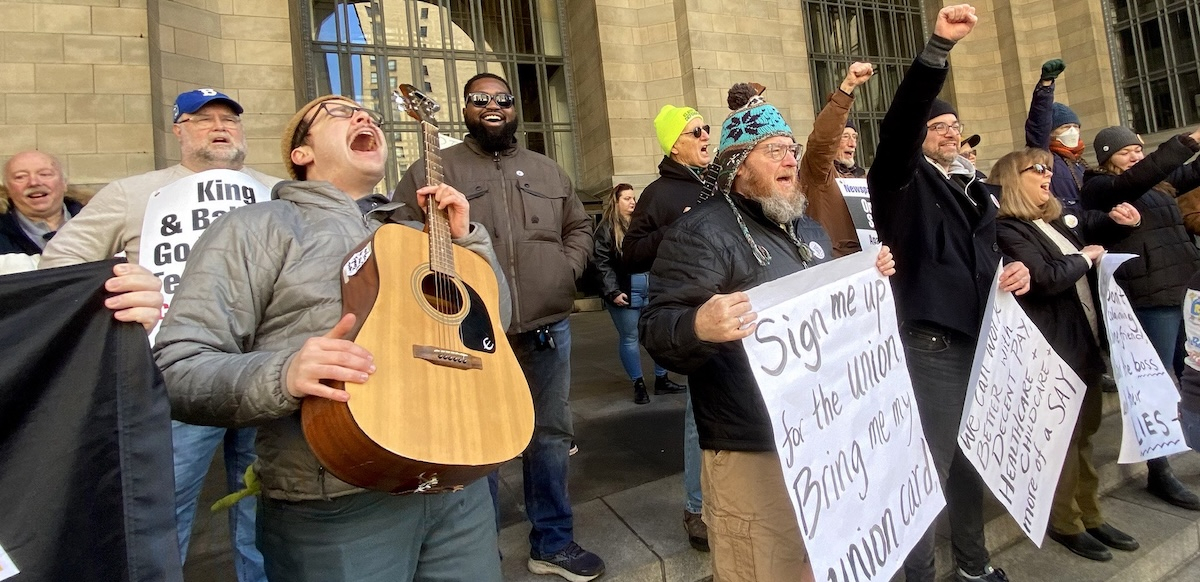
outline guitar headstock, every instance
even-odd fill
[[[436,126],[437,122],[434,116],[440,109],[440,105],[435,101],[412,85],[402,83],[393,93],[393,99],[397,108],[416,120]]]

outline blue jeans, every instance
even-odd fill
[[[255,428],[233,429],[191,425],[172,420],[172,436],[174,463],[176,514],[181,561],[186,559],[198,499],[216,448],[224,444],[223,452],[226,469],[227,491],[232,492],[244,489],[244,472],[255,460]],[[230,533],[234,553],[233,560],[239,582],[266,582],[262,556],[255,544],[255,499],[249,496],[228,510]]]
[[[684,423],[684,439],[683,443],[684,467],[685,509],[690,513],[697,514],[702,512],[701,468],[702,454],[698,437],[698,433],[689,389],[687,400]]]
[[[643,376],[641,368],[641,358],[638,331],[638,321],[641,310],[632,308],[616,306],[605,302],[604,307],[609,312],[618,333],[618,353],[622,364],[631,381],[635,381]],[[664,375],[668,372],[655,362],[654,371],[656,377]]]
[[[373,491],[342,496],[328,501],[321,500],[289,502],[265,498],[260,500],[259,540],[271,580],[291,582],[391,582],[401,580],[440,582],[466,580],[486,582],[502,581],[494,519],[485,479],[479,479],[457,492],[395,496]]]
[[[1183,325],[1182,312],[1179,307],[1159,306],[1161,307],[1145,307],[1133,309],[1146,334],[1159,356],[1166,370],[1173,369],[1176,352],[1183,349],[1180,333]]]
[[[573,540],[573,515],[567,487],[569,448],[574,436],[569,402],[571,337],[569,320],[565,319],[549,326],[555,348],[540,347],[535,330],[509,336],[509,340],[529,385],[532,394],[535,424],[533,437],[522,458],[524,494],[527,516],[532,526],[529,536],[532,555],[539,557],[556,553]]]
[[[952,551],[957,566],[972,575],[980,574],[989,563],[989,555],[985,544],[983,510],[984,484],[972,465],[958,448],[957,433],[964,407],[976,346],[974,338],[924,322],[907,322],[902,326],[901,333],[923,431],[939,476],[942,481],[951,533]],[[907,582],[933,582],[936,572],[934,559],[936,526],[932,524],[906,559],[903,566]]]

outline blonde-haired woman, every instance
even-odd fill
[[[1086,392],[1053,500],[1048,535],[1075,553],[1098,562],[1113,559],[1108,547],[1131,551],[1139,546],[1132,537],[1107,524],[1099,506],[1098,477],[1092,461],[1092,437],[1099,428],[1102,415],[1100,377],[1106,370],[1103,358],[1104,334],[1094,266],[1105,252],[1103,247],[1093,243],[1112,243],[1128,235],[1141,219],[1135,207],[1122,203],[1107,214],[1094,211],[1073,215],[1063,214],[1061,204],[1051,193],[1053,159],[1049,151],[1029,148],[1004,155],[993,167],[990,181],[1002,189],[996,236],[1005,255],[1028,266],[1031,278],[1030,291],[1016,299],[1054,349],[1086,383]],[[1075,235],[1074,228],[1083,235],[1084,241]]]
[[[594,262],[600,274],[602,298],[618,332],[618,353],[623,366],[633,384],[635,404],[645,404],[650,401],[642,372],[638,333],[638,319],[647,299],[648,278],[646,273],[629,273],[621,259],[621,248],[637,199],[632,184],[622,183],[614,187],[609,198],[605,203],[602,220],[595,233]],[[655,363],[655,394],[676,394],[684,392],[687,388],[670,380],[665,369]]]

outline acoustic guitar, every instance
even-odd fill
[[[377,371],[364,383],[330,383],[351,393],[346,404],[322,398],[305,398],[302,407],[302,426],[308,443],[323,466],[336,477],[355,486],[394,493],[431,492],[459,489],[521,453],[533,434],[533,409],[530,391],[499,319],[499,291],[497,279],[486,259],[452,243],[447,213],[428,197],[425,231],[398,224],[385,224],[346,257],[341,271],[343,312],[356,314],[356,328],[350,338],[373,354]],[[438,129],[433,116],[439,106],[410,85],[402,85],[396,95],[397,105],[421,123],[429,185],[442,182]]]

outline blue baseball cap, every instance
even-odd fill
[[[179,94],[176,99],[173,109],[173,122],[178,123],[182,114],[194,113],[209,103],[215,101],[225,101],[238,116],[244,112],[242,106],[226,95],[211,88],[200,88]]]

